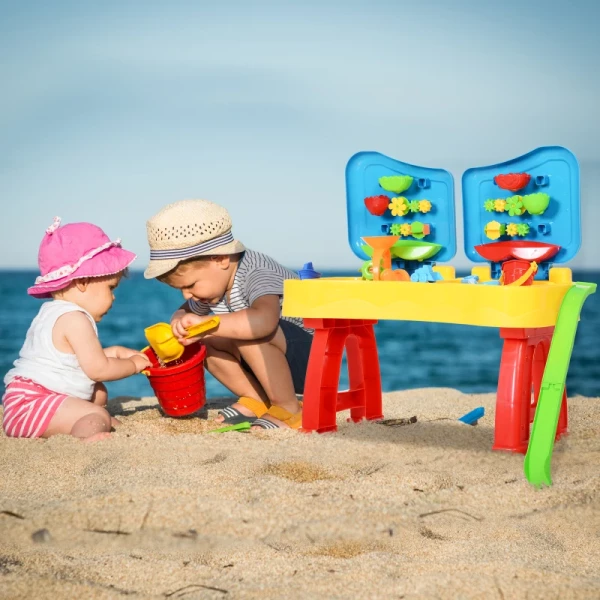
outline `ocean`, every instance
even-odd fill
[[[438,387],[450,387],[469,393],[496,392],[502,344],[497,329],[492,328],[416,322],[382,321],[376,325],[383,391]],[[99,325],[100,340],[104,346],[119,345],[140,349],[145,346],[144,328],[159,321],[169,321],[170,315],[182,302],[181,293],[155,281],[145,281],[141,272],[132,272],[118,287],[113,308]],[[0,370],[4,376],[17,356],[31,321],[39,309],[40,301],[26,295],[26,288],[33,283],[36,275],[33,271],[0,271],[0,295],[3,305],[0,314]],[[569,395],[600,397],[600,292],[589,297],[583,309],[567,381]],[[110,396],[146,396],[154,394],[145,376],[138,375],[107,384]],[[231,394],[207,373],[207,396],[212,397]],[[574,272],[574,280],[600,283],[600,272]],[[347,375],[343,369],[339,389],[344,389],[348,384]],[[326,276],[349,274],[329,272]]]

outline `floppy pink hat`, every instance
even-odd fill
[[[60,226],[60,217],[55,217],[53,224],[48,228],[39,248],[38,261],[41,275],[36,278],[35,285],[27,289],[28,294],[38,298],[50,298],[52,293],[65,288],[75,279],[107,276],[116,274],[127,268],[136,258],[135,254],[126,250],[121,247],[120,238],[113,241],[98,227],[90,223],[76,223]]]

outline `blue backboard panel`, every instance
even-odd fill
[[[390,233],[389,227],[394,224],[410,223],[416,221],[429,225],[431,232],[421,241],[439,244],[443,247],[433,258],[437,263],[451,260],[456,252],[456,234],[453,178],[449,171],[417,166],[395,160],[377,152],[359,152],[350,159],[346,168],[346,182],[349,243],[354,253],[363,260],[370,258],[362,251],[362,236],[382,236]],[[428,200],[432,203],[430,213],[409,213],[404,216],[392,216],[389,209],[381,216],[372,215],[367,209],[364,201],[366,197],[385,195],[391,199],[397,196],[404,196],[408,201],[419,200]],[[380,177],[406,175],[413,177],[412,185],[405,191],[398,194],[384,190],[379,183]]]

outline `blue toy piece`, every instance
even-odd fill
[[[475,275],[471,275],[464,277],[461,279],[461,283],[470,284],[477,284],[479,281],[479,276]]]
[[[498,241],[517,240],[504,234],[497,240],[491,240],[485,235],[484,228],[487,223],[494,220],[503,223],[528,224],[530,230],[524,237],[518,237],[519,242],[533,241],[559,245],[561,249],[548,262],[540,263],[536,279],[547,278],[549,263],[563,263],[572,259],[577,253],[581,243],[579,164],[574,155],[566,148],[557,146],[539,148],[520,157],[499,164],[469,169],[462,176],[462,187],[464,223],[464,246],[467,257],[474,262],[488,262],[474,248],[478,245]],[[531,214],[527,211],[520,215],[511,216],[506,212],[487,212],[483,206],[488,199],[504,199],[517,195],[524,196],[540,192],[550,195],[549,204],[542,214]],[[528,173],[531,177],[529,182],[524,188],[514,192],[500,188],[494,181],[495,176],[510,173]],[[492,263],[492,278],[500,275],[500,264]]]
[[[431,265],[423,265],[415,270],[410,277],[411,281],[416,282],[434,282],[443,279],[442,275],[434,271]]]
[[[313,279],[321,277],[321,273],[317,272],[313,267],[313,262],[306,262],[303,266],[298,272],[299,276],[301,280],[306,279]]]
[[[476,425],[479,419],[483,417],[485,413],[484,407],[479,407],[475,409],[464,415],[458,419],[459,421],[469,425]]]
[[[436,261],[450,261],[456,253],[456,234],[454,196],[454,179],[448,171],[417,166],[395,160],[378,152],[360,152],[351,157],[346,167],[346,184],[349,243],[354,254],[362,260],[371,258],[361,249],[364,245],[363,237],[388,235],[392,224],[410,224],[417,220],[430,226],[430,233],[425,236],[422,241],[431,242],[443,246],[432,258]],[[409,212],[403,216],[393,216],[388,208],[382,216],[372,215],[365,206],[364,200],[368,197],[386,195],[391,199],[395,197],[405,197],[408,203],[417,200],[428,200],[431,204],[431,211],[423,213]],[[380,177],[406,175],[414,178],[409,188],[398,194],[382,188],[379,182]],[[418,239],[409,236],[402,239]]]

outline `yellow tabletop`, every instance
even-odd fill
[[[310,318],[363,319],[421,321],[510,328],[535,328],[555,325],[562,300],[572,283],[554,283],[547,281],[535,281],[531,286],[505,286],[461,283],[459,279],[439,281],[434,283],[424,283],[393,281],[367,281],[360,278],[341,278],[286,280],[284,286],[283,316]]]

